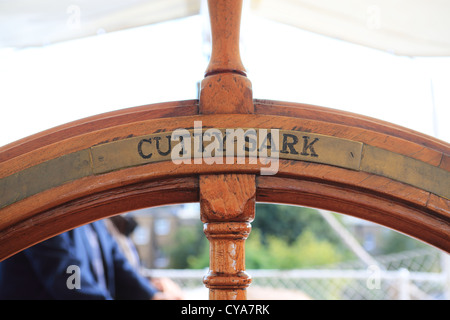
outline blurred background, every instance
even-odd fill
[[[252,231],[246,242],[246,267],[253,280],[248,292],[248,299],[293,300],[307,300],[311,299],[332,300],[449,300],[450,259],[448,254],[412,238],[376,224],[349,216],[304,207],[258,203],[256,209],[256,216],[252,224]],[[208,299],[208,290],[202,285],[202,279],[209,267],[209,244],[203,233],[198,203],[146,209],[125,214],[135,219],[137,226],[130,236],[138,250],[147,276],[172,278],[182,288],[187,299]]]
[[[198,84],[203,79],[211,48],[207,7],[202,0],[90,0],[0,0],[0,146],[67,122],[109,111],[160,102],[198,98]],[[450,141],[450,4],[444,0],[341,0],[244,0],[241,34],[241,56],[253,86],[254,98],[298,102],[345,110],[391,122],[446,141]],[[252,233],[247,242],[247,267],[254,280],[248,298],[287,299],[448,299],[450,295],[450,255],[381,226],[347,216],[300,207],[258,204]],[[148,274],[155,276],[168,276],[179,283],[189,298],[207,299],[201,280],[208,265],[207,244],[202,231],[197,203],[180,206],[162,207],[127,213],[139,223],[132,235]]]

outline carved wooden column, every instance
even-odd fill
[[[240,25],[242,6],[242,0],[208,0],[208,5],[211,24],[211,28],[212,48],[210,61],[201,85],[200,100],[200,113],[205,114],[243,113],[245,114],[254,113],[254,109],[252,92],[250,80],[246,76],[246,72],[241,60],[239,46]]]
[[[245,251],[244,242],[247,238],[251,230],[250,222],[254,220],[255,206],[255,196],[256,192],[254,175],[236,174],[206,175],[200,177],[200,194],[201,218],[204,223],[204,231],[210,242],[210,270],[204,279],[204,283],[210,290],[210,300],[241,300],[246,299],[246,288],[251,284],[251,278],[245,271]]]
[[[256,184],[254,175],[238,174],[200,175],[200,192],[201,218],[204,224],[204,231],[210,242],[210,270],[204,279],[204,283],[210,290],[210,300],[241,300],[246,299],[246,288],[251,284],[251,278],[245,271],[245,252],[244,243],[250,233],[251,227],[250,222],[254,219],[255,205]],[[212,51],[211,58],[202,83],[200,95],[199,110],[201,114],[249,114],[254,113],[253,97],[250,80],[246,78],[246,73],[240,58],[239,41],[242,0],[208,0],[212,37]]]

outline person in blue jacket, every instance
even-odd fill
[[[117,243],[108,231],[103,221],[98,221],[74,229],[35,245],[7,259],[0,263],[0,299],[61,299],[99,299],[103,300],[124,299],[170,299],[170,294],[159,291],[131,265],[119,248]]]

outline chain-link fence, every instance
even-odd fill
[[[366,300],[423,299],[450,299],[450,256],[434,248],[416,250],[376,257],[377,264],[371,265],[365,265],[359,261],[351,262],[314,270],[247,270],[254,280],[248,291],[248,299],[276,300],[280,299],[289,300],[293,299],[348,300]],[[208,299],[208,293],[201,282],[207,270],[147,270],[148,274],[157,277],[167,277],[173,279],[184,290],[186,299]]]

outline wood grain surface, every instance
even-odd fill
[[[209,0],[213,45],[211,60],[202,82],[199,100],[177,101],[126,109],[86,118],[51,129],[0,148],[0,261],[34,244],[71,229],[96,220],[133,210],[154,206],[199,201],[205,233],[210,242],[210,270],[203,281],[210,289],[210,299],[244,299],[251,278],[245,271],[245,240],[250,232],[256,201],[299,205],[330,210],[375,222],[411,236],[450,253],[450,144],[402,127],[360,115],[322,107],[296,103],[253,99],[251,82],[247,77],[239,55],[239,29],[242,0]],[[260,174],[264,164],[235,157],[234,163],[211,164],[204,161],[178,164],[168,158],[171,147],[168,136],[177,129],[192,130],[200,120],[204,128],[253,128],[259,130],[279,130],[281,136],[279,165],[273,175]]]

